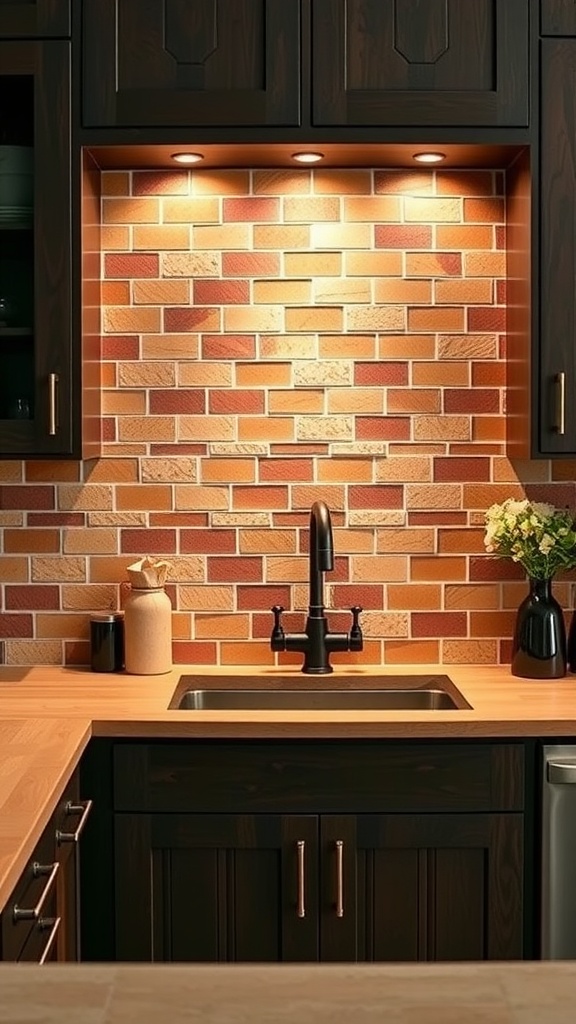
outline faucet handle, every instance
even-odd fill
[[[271,609],[274,616],[274,623],[271,635],[272,642],[277,641],[283,641],[285,636],[281,621],[281,617],[284,607],[280,605],[274,605]]]
[[[363,643],[363,636],[359,621],[359,616],[363,609],[362,606],[356,605],[351,607],[352,621],[349,637],[351,646],[350,650],[361,650]]]

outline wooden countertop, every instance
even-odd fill
[[[380,965],[208,965],[49,965],[42,967],[0,964],[0,1024],[35,1020],[47,1024],[62,1024],[63,1019],[78,1024],[156,1024],[160,1020],[208,1024],[340,1024],[486,1024],[573,1024],[576,999],[576,965],[568,963]]]
[[[505,667],[408,665],[395,668],[341,666],[327,679],[306,678],[298,670],[234,668],[229,670],[180,665],[167,675],[139,677],[122,674],[94,674],[87,670],[50,667],[24,668],[0,667],[0,908],[4,905],[53,809],[91,736],[127,737],[288,738],[440,738],[463,739],[479,737],[576,737],[576,675],[555,681],[522,680],[511,676]],[[472,706],[470,711],[309,711],[168,711],[170,700],[182,673],[198,676],[201,686],[276,686],[280,677],[290,676],[291,684],[299,688],[378,685],[380,676],[426,674],[447,674]]]

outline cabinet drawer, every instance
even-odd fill
[[[117,811],[212,812],[256,812],[279,811],[287,813],[418,811],[493,811],[522,810],[524,802],[524,752],[522,744],[357,742],[274,743],[188,742],[177,741],[166,743],[117,743],[114,749],[114,806]]]
[[[54,912],[58,867],[55,868],[53,829],[48,825],[39,841],[20,879],[6,905],[1,918],[2,959],[12,961],[20,959],[23,950],[38,923],[38,918],[52,917]],[[39,917],[28,916],[35,908]],[[29,912],[22,916],[22,911]]]
[[[573,0],[541,0],[541,35],[576,35],[576,7]]]

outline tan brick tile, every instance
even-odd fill
[[[319,483],[344,483],[353,482],[372,483],[373,477],[372,459],[352,459],[340,458],[338,459],[322,459],[318,461],[317,471]]]
[[[453,510],[462,508],[462,492],[460,484],[408,484],[405,489],[406,509],[442,509]]]
[[[214,415],[208,416],[183,415],[178,418],[178,441],[232,441],[236,439],[236,428],[235,417]]]
[[[87,529],[68,529],[63,531],[63,549],[65,554],[117,554],[119,550],[119,539],[117,531],[113,529],[101,529],[91,528]]]
[[[271,281],[255,281],[253,288],[253,302],[259,303],[285,305],[292,304],[309,304],[312,299],[312,282],[302,280],[273,280]]]
[[[248,615],[239,613],[233,614],[211,614],[196,614],[195,619],[195,626],[194,633],[196,638],[203,639],[209,638],[214,639],[224,638],[248,639],[250,635],[250,621]]]
[[[346,329],[354,331],[364,330],[385,331],[402,330],[405,326],[405,320],[406,312],[404,306],[394,305],[387,305],[377,306],[368,305],[346,308]]]
[[[350,277],[355,276],[376,277],[381,276],[402,276],[403,270],[403,262],[402,253],[398,251],[386,252],[387,251],[372,252],[351,251],[344,253],[346,275]]]
[[[206,363],[197,362],[178,364],[178,385],[183,386],[192,385],[198,387],[224,387],[232,385],[232,365],[225,363],[210,362]]]
[[[275,416],[271,418],[267,416],[259,417],[248,417],[240,418],[238,425],[238,437],[240,441],[293,442],[295,438],[295,426],[293,417]]]
[[[186,485],[182,484],[175,487],[175,509],[180,510],[190,509],[199,510],[228,510],[230,503],[229,487],[221,486]]]
[[[174,364],[170,362],[152,361],[148,362],[120,363],[118,369],[118,382],[120,387],[135,388],[169,388],[174,386],[176,381]]]
[[[374,611],[364,611],[362,615],[362,626],[365,637],[407,637],[409,628],[409,618],[407,613],[396,611],[392,612]]]
[[[221,253],[214,251],[196,251],[183,253],[178,252],[170,253],[164,253],[161,260],[162,277],[219,277],[221,273]]]
[[[573,482],[576,478],[576,464],[570,460],[559,462],[553,461],[549,463],[544,460],[540,461],[532,460],[516,460],[512,463],[505,457],[497,457],[492,460],[492,477],[495,483],[507,480],[514,482],[520,480],[525,484],[531,482],[540,482],[547,483],[550,479],[550,472],[552,480],[567,480]]]
[[[296,435],[299,441],[315,441],[354,440],[354,428],[353,417],[349,416],[301,416],[296,418]]]
[[[352,195],[369,195],[372,191],[372,178],[370,170],[358,169],[315,169],[313,173],[313,190],[315,194]]]
[[[146,335],[142,338],[141,347],[143,359],[186,360],[197,360],[199,353],[199,338],[198,334],[185,333],[183,334],[158,334]]]
[[[436,190],[438,194],[460,196],[491,196],[494,192],[496,185],[493,172],[489,170],[456,170],[436,170]]]
[[[223,310],[224,320],[224,332],[281,331],[284,326],[284,311],[281,306],[256,306],[241,306],[227,307]]]
[[[164,483],[185,482],[195,481],[197,477],[197,460],[192,458],[180,457],[171,458],[164,456],[160,458],[142,458],[141,464],[142,483],[160,482]]]
[[[464,310],[456,307],[449,307],[439,308],[431,306],[428,307],[413,307],[408,309],[408,331],[462,331],[464,327]]]
[[[405,196],[403,201],[404,209],[404,218],[406,222],[461,222],[463,218],[462,200],[458,197],[450,198],[419,197]]]
[[[285,222],[302,221],[306,223],[324,221],[340,221],[340,197],[319,197],[307,196],[305,197],[288,197],[283,200],[283,215]]]
[[[130,283],[127,281],[103,281],[101,284],[101,296],[102,306],[110,305],[114,306],[123,305],[129,305],[131,301]]]
[[[288,390],[273,390],[268,393],[268,410],[270,414],[304,414],[308,413],[315,414],[321,414],[324,410],[324,392],[321,388],[317,390],[305,389],[297,390],[292,389]]]
[[[104,442],[102,448],[102,456],[105,457],[111,456],[116,457],[127,457],[145,455],[147,450],[145,444],[130,443],[122,444],[116,441],[108,443]]]
[[[444,589],[444,608],[448,610],[462,610],[466,611],[474,609],[494,610],[500,607],[500,600],[499,585],[495,583],[475,583],[471,584],[454,584],[446,585]]]
[[[342,528],[336,528],[333,530],[334,536],[334,545],[336,553],[351,554],[372,554],[374,551],[374,538],[373,531],[368,529],[352,529],[348,527]],[[339,606],[333,603],[333,606]],[[353,460],[358,462],[361,460]]]
[[[284,268],[286,276],[299,278],[324,276],[340,276],[342,265],[342,252],[314,252],[308,253],[286,252],[284,258]]]
[[[162,219],[164,223],[181,223],[188,224],[211,223],[215,224],[220,223],[220,203],[218,197],[179,198],[164,198],[161,203]]]
[[[407,556],[401,555],[372,555],[368,556],[356,555],[351,559],[351,580],[357,583],[378,581],[383,582],[403,582],[407,580],[408,566]]]
[[[133,250],[185,250],[190,248],[190,229],[187,225],[135,225],[133,229]]]
[[[403,455],[401,456],[392,456],[386,459],[377,459],[375,467],[375,478],[377,482],[405,482],[412,481],[430,482],[432,478],[432,463],[430,457]]]
[[[114,333],[140,333],[159,332],[161,323],[159,308],[143,308],[139,309],[127,307],[110,307],[103,311],[103,326],[105,332]]]
[[[292,487],[291,496],[291,510],[303,509],[307,515],[309,510],[316,500],[325,500],[331,509],[334,523],[338,522],[337,511],[344,511],[346,491],[343,486],[334,484],[330,485],[318,482],[310,484],[297,484]]]
[[[24,512],[8,512],[0,510],[0,527],[21,527],[24,522]]]
[[[432,194],[434,187],[434,173],[430,170],[419,170],[411,169],[378,170],[374,171],[374,189],[377,194],[391,194],[408,192],[412,195],[419,195]]]
[[[146,395],[144,391],[125,391],[121,392],[107,390],[102,393],[102,410],[105,415],[136,415],[143,416],[146,412]]]
[[[73,511],[111,510],[113,506],[113,490],[111,486],[103,484],[62,484],[58,489],[58,508],[63,511]]]
[[[459,334],[450,336],[440,336],[438,340],[438,359],[496,359],[498,355],[498,338],[492,334],[476,334],[468,335]]]
[[[6,640],[5,645],[6,665],[63,665],[62,641],[58,640]]]
[[[101,229],[101,241],[102,251],[125,251],[131,249],[131,231],[130,226],[103,225]]]
[[[159,221],[160,208],[158,200],[154,198],[104,198],[102,202],[103,224],[127,224],[144,223],[151,224]]]
[[[351,224],[313,223],[311,227],[311,244],[314,249],[335,249],[339,251],[343,249],[370,249],[372,245],[372,225],[367,223],[355,223]]]
[[[256,481],[256,463],[254,459],[231,458],[211,458],[200,460],[200,479],[203,484],[218,483],[230,484],[235,483],[252,483]]]
[[[494,228],[490,225],[449,225],[438,225],[436,232],[436,244],[438,249],[467,250],[494,249]]]
[[[344,335],[339,334],[332,336],[321,336],[318,341],[320,359],[337,359],[346,358],[356,360],[374,360],[376,355],[376,339],[375,334],[357,335],[348,334]]]
[[[384,641],[384,664],[425,664],[437,665],[440,660],[440,642],[433,640],[388,640]]]
[[[135,281],[132,288],[133,302],[137,304],[163,305],[168,304],[177,305],[189,302],[190,296],[190,286],[187,280],[176,279],[174,280],[147,280]]]
[[[92,555],[89,559],[89,571],[88,582],[91,584],[118,584],[128,582],[127,567],[135,558],[125,554],[120,556],[106,555]],[[124,587],[121,592],[123,597]]]
[[[395,413],[441,413],[441,393],[439,389],[398,389],[388,388],[386,392],[386,410],[388,414]]]
[[[241,554],[257,554],[286,555],[295,554],[297,550],[297,531],[287,529],[283,530],[277,529],[273,530],[241,529],[239,533],[239,549]]]
[[[169,510],[173,508],[172,488],[168,485],[152,484],[145,486],[118,485],[115,490],[115,502],[117,510]]]
[[[377,530],[376,549],[379,554],[400,553],[410,554],[415,553],[431,553],[436,550],[434,529],[422,527],[387,528]]]
[[[251,225],[247,223],[228,223],[224,225],[201,225],[192,227],[193,246],[198,249],[223,250],[252,249]]]
[[[220,171],[206,170],[197,170],[191,172],[191,193],[198,195],[249,195],[250,189],[250,171],[225,169]]]
[[[255,249],[268,250],[304,249],[310,247],[310,225],[304,224],[295,225],[255,224],[253,230],[253,241]]]
[[[253,172],[252,185],[254,194],[288,195],[309,193],[311,189],[311,171],[304,169],[267,169]]]
[[[493,281],[489,279],[464,279],[462,280],[443,280],[435,282],[435,302],[440,303],[463,304],[492,303],[494,299],[494,292]]]
[[[387,595],[387,605],[390,610],[437,610],[441,609],[441,586],[436,584],[389,584],[386,589]]]
[[[118,440],[128,442],[143,441],[148,442],[157,441],[176,441],[176,433],[174,416],[152,416],[148,415],[143,417],[135,416],[126,416],[119,419],[118,424]]]
[[[17,483],[23,481],[23,475],[24,463],[17,461],[9,461],[0,461],[0,481],[3,483]]]
[[[235,362],[235,384],[240,387],[285,387],[291,384],[291,363],[243,363]]]
[[[497,641],[483,640],[466,640],[444,639],[442,643],[442,659],[445,664],[485,664],[492,665],[498,662]]]
[[[82,582],[86,580],[86,559],[78,556],[48,556],[32,556],[31,561],[31,578],[33,582]]]
[[[412,384],[418,386],[455,386],[470,387],[470,362],[425,362],[413,362],[412,369]]]
[[[288,307],[285,312],[285,323],[287,331],[301,331],[305,332],[316,331],[328,331],[343,330],[343,309],[335,307],[327,307],[319,308],[314,306],[306,307]]]
[[[117,587],[113,585],[92,585],[84,583],[78,585],[72,584],[66,584],[62,586],[62,608],[68,610],[86,611],[113,610],[117,607]]]
[[[384,397],[382,389],[363,389],[355,387],[350,389],[336,390],[329,390],[327,394],[327,410],[329,414],[384,414]]]
[[[414,440],[419,441],[457,440],[466,441],[471,439],[471,428],[470,417],[466,416],[415,416],[413,422],[413,434]]]
[[[180,608],[192,611],[202,611],[209,610],[213,612],[234,611],[234,588],[230,586],[205,585],[199,586],[185,584],[180,586],[178,591]]]
[[[262,359],[313,359],[317,357],[317,341],[313,334],[306,337],[293,337],[263,336],[260,340],[260,355]]]
[[[345,197],[344,202],[344,220],[350,222],[396,222],[402,219],[401,199],[391,196],[363,196],[361,197]]]
[[[432,301],[432,282],[423,280],[407,280],[387,279],[383,278],[374,281],[374,301],[385,303],[428,303]]]
[[[308,559],[304,556],[292,556],[271,556],[266,559],[265,570],[265,581],[269,583],[278,582],[294,583],[307,581],[308,577]]]
[[[406,252],[406,274],[410,277],[439,277],[460,276],[462,272],[462,254],[458,252]]]
[[[130,196],[130,172],[117,170],[115,171],[105,171],[101,173],[101,190],[102,196]]]
[[[314,303],[329,303],[333,304],[352,303],[370,303],[372,299],[372,288],[370,279],[354,278],[349,280],[330,278],[317,278],[313,283]]]
[[[469,252],[464,254],[464,272],[467,277],[498,277],[503,278],[506,274],[506,253],[503,251],[496,252],[482,251],[480,252]]]

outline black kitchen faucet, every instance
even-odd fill
[[[336,651],[360,651],[363,647],[363,637],[359,622],[360,606],[351,607],[352,625],[349,633],[330,632],[324,606],[324,572],[333,570],[334,565],[333,536],[329,509],[323,501],[317,501],[312,505],[310,517],[309,560],[309,606],[305,632],[301,633],[286,634],[281,623],[282,605],[273,605],[274,623],[271,635],[271,650],[276,651],[299,651],[305,655],[302,672],[309,674],[330,674],[333,670],[329,660],[330,653]]]

